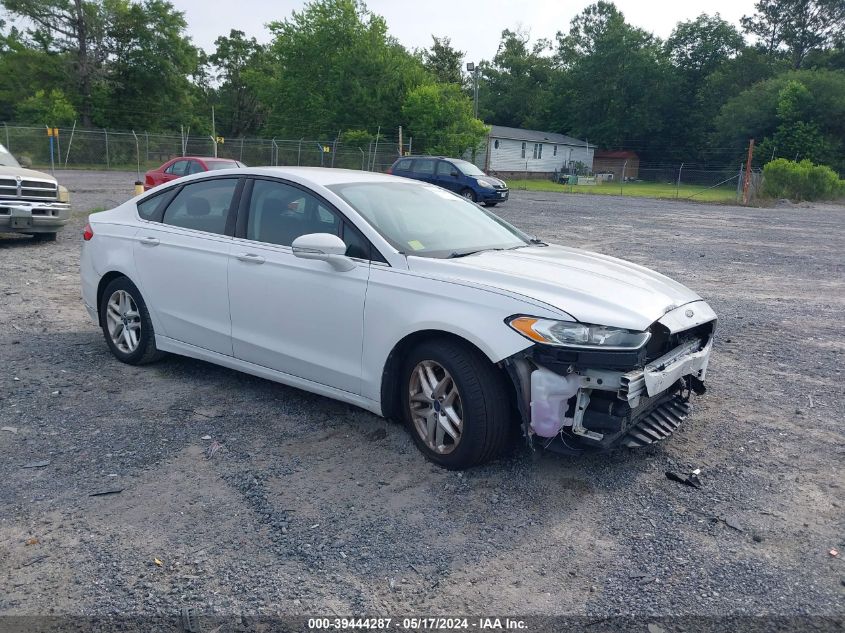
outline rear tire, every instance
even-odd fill
[[[475,192],[468,188],[461,191],[460,195],[469,200],[476,203],[477,198]]]
[[[444,338],[423,342],[412,349],[403,362],[400,387],[403,419],[419,449],[431,461],[448,469],[464,469],[492,460],[502,452],[508,442],[511,414],[508,390],[503,377],[491,362],[477,350],[465,343]]]
[[[104,290],[99,308],[100,323],[107,345],[115,357],[122,362],[132,365],[141,365],[156,361],[165,355],[155,347],[155,335],[149,312],[138,288],[126,277],[118,277],[110,282]]]

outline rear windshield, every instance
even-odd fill
[[[231,161],[222,160],[218,161],[206,161],[209,170],[217,170],[237,168],[242,166],[242,164],[236,161]]]

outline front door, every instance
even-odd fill
[[[147,221],[137,233],[134,251],[138,285],[150,311],[157,319],[159,334],[184,343],[231,356],[232,352],[227,277],[227,270],[232,239],[226,232],[233,227],[233,207],[237,202],[238,178],[219,178],[186,184],[164,210],[161,222]]]
[[[370,266],[364,256],[356,259],[357,267],[341,273],[326,262],[301,259],[293,255],[290,245],[298,236],[314,233],[331,233],[342,237],[349,247],[348,256],[366,255],[347,222],[334,208],[305,190],[281,181],[256,179],[251,189],[246,222],[239,221],[239,231],[232,245],[229,269],[229,291],[231,310],[233,348],[235,357],[255,364],[356,394],[360,393],[364,305]]]
[[[436,175],[435,184],[441,187],[449,190],[458,193],[464,188],[461,182],[460,173],[457,168],[452,163],[442,160],[438,160],[435,175]]]

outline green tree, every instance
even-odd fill
[[[135,128],[153,130],[174,129],[182,122],[190,123],[198,96],[196,87],[189,79],[198,72],[199,59],[198,52],[185,34],[187,25],[183,13],[174,10],[173,5],[164,0],[147,0],[137,3],[126,0],[108,0],[108,22],[105,28],[103,46],[109,56],[101,71],[103,79],[95,92],[101,106],[94,122],[100,126],[126,129]]]
[[[452,47],[450,38],[432,36],[433,44],[430,49],[423,51],[423,58],[425,67],[438,82],[461,84],[463,80],[462,64],[465,53]]]
[[[268,49],[268,70],[259,84],[259,98],[271,110],[266,127],[268,133],[292,137],[334,137],[338,130],[352,128],[374,130],[378,127],[394,128],[400,124],[400,107],[409,91],[431,79],[420,60],[412,55],[387,33],[387,26],[383,18],[370,12],[359,0],[315,0],[283,21],[272,22],[269,26],[274,38]]]
[[[409,92],[401,111],[407,123],[408,133],[414,137],[416,146],[421,145],[427,153],[458,157],[469,151],[475,151],[480,145],[488,132],[488,126],[473,116],[473,103],[456,84],[435,84],[421,86]]]
[[[711,130],[712,122],[719,110],[713,107],[707,91],[707,79],[734,58],[744,45],[744,38],[737,29],[718,15],[712,16],[702,14],[694,20],[678,23],[664,47],[672,63],[674,94],[664,118],[666,133],[672,140],[672,145],[680,156],[707,158],[705,145]]]
[[[545,125],[547,114],[553,67],[553,60],[545,54],[551,46],[547,40],[540,40],[531,45],[527,32],[506,30],[502,34],[497,52],[492,61],[481,63],[479,86],[479,110],[483,119],[495,124],[514,127],[535,128]]]
[[[839,38],[845,28],[845,2],[841,0],[758,0],[755,4],[756,14],[742,17],[741,23],[746,32],[755,34],[760,40],[763,47],[772,55],[782,46],[788,50],[793,69],[801,68],[808,53],[813,50],[826,48]]]
[[[660,41],[648,33],[627,23],[623,15],[613,3],[601,1],[588,7],[572,20],[568,34],[558,33],[557,60],[563,72],[558,76],[553,113],[554,128],[589,140],[605,147],[625,147],[637,149],[646,159],[662,150],[665,143],[664,124],[674,93],[668,57]]]
[[[98,68],[106,56],[101,44],[105,21],[103,4],[94,0],[0,0],[0,4],[14,17],[21,19],[30,25],[27,31],[30,41],[45,49],[67,54],[73,59],[73,71],[76,81],[76,88],[80,101],[80,112],[83,125],[91,125],[92,101],[92,90]]]
[[[7,32],[3,33],[0,25],[0,120],[14,120],[17,106],[25,99],[35,94],[38,90],[55,89],[61,90],[70,101],[74,101],[76,86],[72,78],[72,60],[66,55],[45,50],[41,47],[30,47],[23,39],[20,32],[13,27]]]
[[[761,146],[756,154],[762,163],[780,155],[791,160],[805,158],[817,163],[827,164],[839,170],[845,169],[845,73],[825,70],[801,70],[789,72],[756,84],[726,102],[716,120],[716,145],[735,147],[734,156],[739,156],[750,138],[758,139]]]
[[[49,91],[39,90],[19,104],[16,112],[18,121],[38,125],[44,125],[49,127],[66,126],[74,122],[77,116],[76,110],[67,99],[62,91],[57,88]]]
[[[232,29],[229,36],[220,36],[215,41],[215,51],[208,59],[215,69],[214,78],[221,84],[216,91],[218,121],[218,129],[232,136],[240,136],[244,134],[257,131],[263,120],[264,110],[258,98],[256,87],[256,76],[260,84],[260,74],[266,62],[264,47],[258,44],[255,38],[246,38],[244,31]]]

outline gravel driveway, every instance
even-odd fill
[[[845,616],[845,553],[845,515],[843,357],[845,346],[845,207],[830,205],[757,209],[641,199],[517,192],[496,212],[542,239],[587,248],[649,266],[690,286],[709,301],[721,318],[705,397],[697,399],[693,415],[669,441],[648,449],[587,458],[567,458],[519,449],[501,461],[463,473],[446,472],[426,462],[402,427],[350,406],[199,361],[173,357],[140,369],[116,362],[82,307],[78,276],[81,227],[89,210],[113,206],[132,196],[133,173],[63,172],[58,179],[71,190],[74,218],[56,243],[36,243],[25,237],[0,237],[0,527],[0,614],[177,614],[185,606],[216,614],[565,614],[599,619],[617,614],[719,616],[732,615]],[[695,489],[666,479],[667,469],[683,474],[700,467],[703,488]]]

